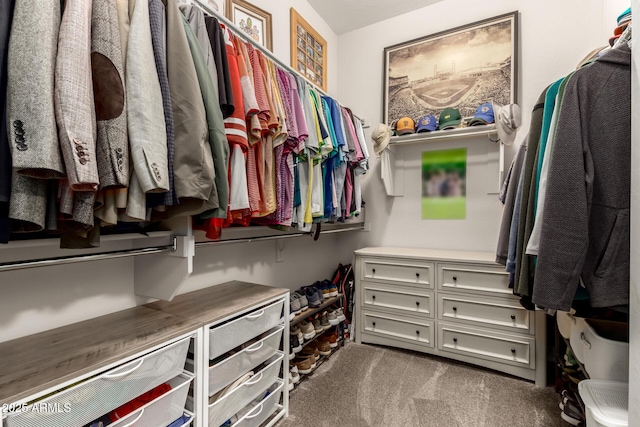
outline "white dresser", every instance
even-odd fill
[[[356,339],[358,343],[373,343],[419,351],[478,365],[534,381],[540,386],[546,386],[546,337],[545,314],[539,311],[531,312],[524,309],[508,287],[508,276],[503,267],[494,262],[495,254],[491,253],[408,248],[372,247],[356,250]]]

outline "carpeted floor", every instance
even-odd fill
[[[559,399],[552,388],[537,388],[529,382],[445,359],[407,351],[349,342],[314,372],[311,378],[301,382],[290,394],[290,417],[277,423],[277,427],[379,427],[545,427],[564,426],[558,406]]]

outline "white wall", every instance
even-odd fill
[[[403,15],[339,36],[339,99],[361,117],[369,119],[372,125],[367,134],[382,120],[383,51],[385,47],[480,20],[519,10],[519,103],[523,112],[523,123],[528,124],[531,110],[538,96],[547,85],[570,72],[585,55],[596,47],[605,45],[615,26],[615,19],[629,4],[628,0],[576,0],[566,1],[542,0],[534,2],[522,0],[496,0],[483,2],[481,9],[474,0],[446,0],[416,11]],[[373,208],[367,213],[373,229],[371,235],[364,237],[364,242],[378,245],[409,246],[494,251],[501,218],[501,208],[495,194],[488,194],[485,183],[492,179],[496,173],[493,166],[481,164],[486,139],[477,138],[453,143],[431,143],[427,145],[396,147],[397,155],[404,158],[404,197],[391,198],[385,195],[380,175],[379,161],[372,160],[372,175],[364,185],[364,196]],[[420,152],[464,145],[469,147],[468,168],[467,219],[455,221],[421,221],[420,204]],[[518,144],[527,132],[521,128],[515,146],[507,150],[506,163],[507,168]]]

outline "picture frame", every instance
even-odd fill
[[[501,105],[517,103],[518,53],[518,11],[479,21],[384,48],[383,56],[383,101],[382,122],[389,124],[403,117],[410,117],[417,120],[428,113],[437,117],[446,107],[459,108],[462,117],[472,117],[477,107],[486,101]]]
[[[300,74],[312,83],[324,91],[327,91],[327,43],[323,37],[293,8],[290,8],[291,57],[291,66],[300,72]]]
[[[268,12],[244,0],[226,0],[225,15],[231,21],[245,33],[259,44],[265,47],[271,51],[273,50],[272,41],[272,15]]]

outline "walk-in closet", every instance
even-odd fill
[[[362,2],[331,0],[2,0],[0,10],[0,427],[301,427],[306,426],[397,427],[616,427],[640,425],[638,352],[639,216],[640,156],[634,141],[640,132],[640,70],[631,28],[640,0],[565,1],[377,0]]]

